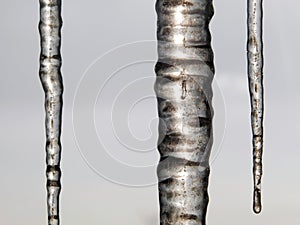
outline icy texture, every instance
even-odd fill
[[[214,75],[213,54],[211,47],[211,36],[209,30],[209,23],[213,14],[212,0],[157,0],[156,9],[158,17],[158,28],[157,32],[158,46],[158,61],[155,68],[157,76],[155,86],[158,102],[158,111],[160,119],[159,132],[161,143],[157,144],[161,156],[158,168],[160,208],[160,225],[204,225],[208,202],[208,195],[207,191],[209,175],[209,159],[212,143],[212,122],[213,112],[211,107],[212,95],[211,83]]]
[[[253,205],[253,209],[255,213],[260,213],[262,207],[261,204],[261,188],[262,166],[263,138],[263,69],[263,54],[262,31],[262,0],[248,0],[248,69],[248,74],[249,86],[251,101],[251,116],[253,139],[253,165],[254,187]]]
[[[46,119],[45,123],[46,127],[46,159],[47,167],[46,171],[47,181],[47,196],[48,218],[48,225],[59,225],[59,196],[61,188],[60,178],[61,176],[60,164],[61,152],[61,141],[60,143],[61,127],[62,101],[62,94],[63,90],[62,79],[60,70],[61,66],[61,57],[60,53],[61,37],[61,28],[62,24],[61,13],[61,0],[40,0],[40,20],[39,27],[41,44],[40,67],[39,74],[45,94],[45,103]]]

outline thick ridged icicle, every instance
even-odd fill
[[[262,0],[248,0],[248,41],[247,45],[248,53],[248,80],[250,93],[251,103],[251,117],[253,140],[253,176],[254,184],[253,205],[253,209],[255,213],[260,213],[262,208],[261,203],[261,189],[262,167],[263,139],[263,93],[263,53],[262,30]]]
[[[39,74],[45,94],[45,103],[46,119],[45,123],[46,127],[46,159],[47,167],[46,171],[47,181],[47,198],[48,220],[49,225],[59,225],[59,196],[61,188],[60,178],[61,176],[60,164],[61,152],[61,143],[60,139],[61,131],[62,101],[62,94],[63,90],[62,79],[60,70],[61,66],[61,56],[60,52],[61,40],[61,28],[62,24],[61,13],[61,0],[40,0],[40,20],[39,27],[41,44],[40,65],[40,69]]]
[[[212,0],[157,0],[156,9],[158,17],[157,29],[158,49],[158,61],[155,68],[157,76],[155,87],[158,103],[158,111],[160,119],[159,128],[159,138],[158,149],[161,156],[158,168],[160,212],[160,225],[204,225],[208,203],[208,199],[209,159],[212,143],[212,121],[213,113],[211,105],[212,97],[211,84],[214,76],[213,53],[211,46],[211,36],[209,30],[209,23],[213,15]]]

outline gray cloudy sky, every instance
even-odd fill
[[[156,20],[153,1],[138,0],[118,1],[99,1],[94,0],[76,1],[64,0],[63,5],[63,73],[65,88],[64,98],[63,147],[63,188],[61,196],[61,206],[62,224],[85,225],[149,225],[158,224],[158,206],[157,189],[155,185],[136,188],[119,185],[114,183],[137,185],[155,183],[155,167],[158,157],[155,147],[157,136],[156,105],[152,88],[154,79],[153,67],[156,56],[155,44]],[[298,172],[300,168],[299,133],[300,119],[299,92],[300,78],[297,69],[300,49],[299,12],[300,2],[295,0],[278,1],[280,0],[265,1],[264,25],[265,53],[265,143],[263,189],[263,213],[256,217],[252,212],[252,195],[250,113],[246,75],[246,1],[226,0],[214,0],[215,14],[211,24],[216,70],[214,107],[215,111],[215,141],[209,188],[210,200],[208,215],[208,225],[280,225],[284,224],[299,225],[300,193],[300,181]],[[1,179],[0,192],[0,225],[35,225],[46,224],[46,209],[43,94],[38,75],[39,39],[37,30],[39,6],[38,1],[2,0],[0,11],[0,75],[1,130],[0,139],[2,156],[0,160]],[[120,47],[115,47],[133,42],[140,42]],[[95,60],[110,50],[103,58]],[[72,123],[72,111],[75,117]]]

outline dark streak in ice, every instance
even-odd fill
[[[159,140],[163,140],[158,145],[158,149],[161,156],[158,168],[160,212],[160,225],[205,225],[207,207],[209,198],[207,190],[210,170],[209,165],[209,157],[213,140],[212,131],[212,121],[213,113],[211,105],[212,97],[212,91],[211,84],[214,76],[213,53],[211,46],[211,37],[209,29],[209,24],[213,14],[212,0],[157,0],[156,9],[158,17],[157,28],[158,50],[158,61],[155,68],[156,76],[155,91],[157,96],[160,121]]]

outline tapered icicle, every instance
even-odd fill
[[[61,66],[61,56],[60,52],[61,40],[61,29],[62,25],[61,12],[61,0],[40,0],[40,20],[39,27],[41,44],[40,65],[40,69],[39,74],[45,94],[46,128],[46,159],[47,167],[46,171],[47,181],[47,197],[48,219],[48,225],[59,225],[59,196],[61,188],[60,178],[61,176],[60,164],[61,152],[61,143],[60,139],[61,131],[62,101],[62,94],[63,90],[62,79],[60,70]]]
[[[213,53],[211,46],[211,36],[209,30],[209,23],[213,15],[212,0],[157,0],[156,9],[158,17],[157,29],[158,49],[158,61],[155,68],[157,76],[155,87],[158,103],[158,111],[160,119],[159,128],[159,138],[158,149],[161,156],[158,168],[160,211],[160,225],[206,225],[205,221],[208,199],[209,159],[212,143],[212,122],[213,112],[211,107],[212,95],[211,84],[214,76]]]
[[[253,205],[253,209],[255,213],[260,213],[262,208],[261,203],[261,189],[262,167],[263,139],[263,110],[264,106],[263,97],[263,54],[262,31],[262,0],[248,0],[248,41],[247,45],[248,51],[248,74],[249,86],[251,101],[251,116],[253,139],[253,170],[254,188]]]

